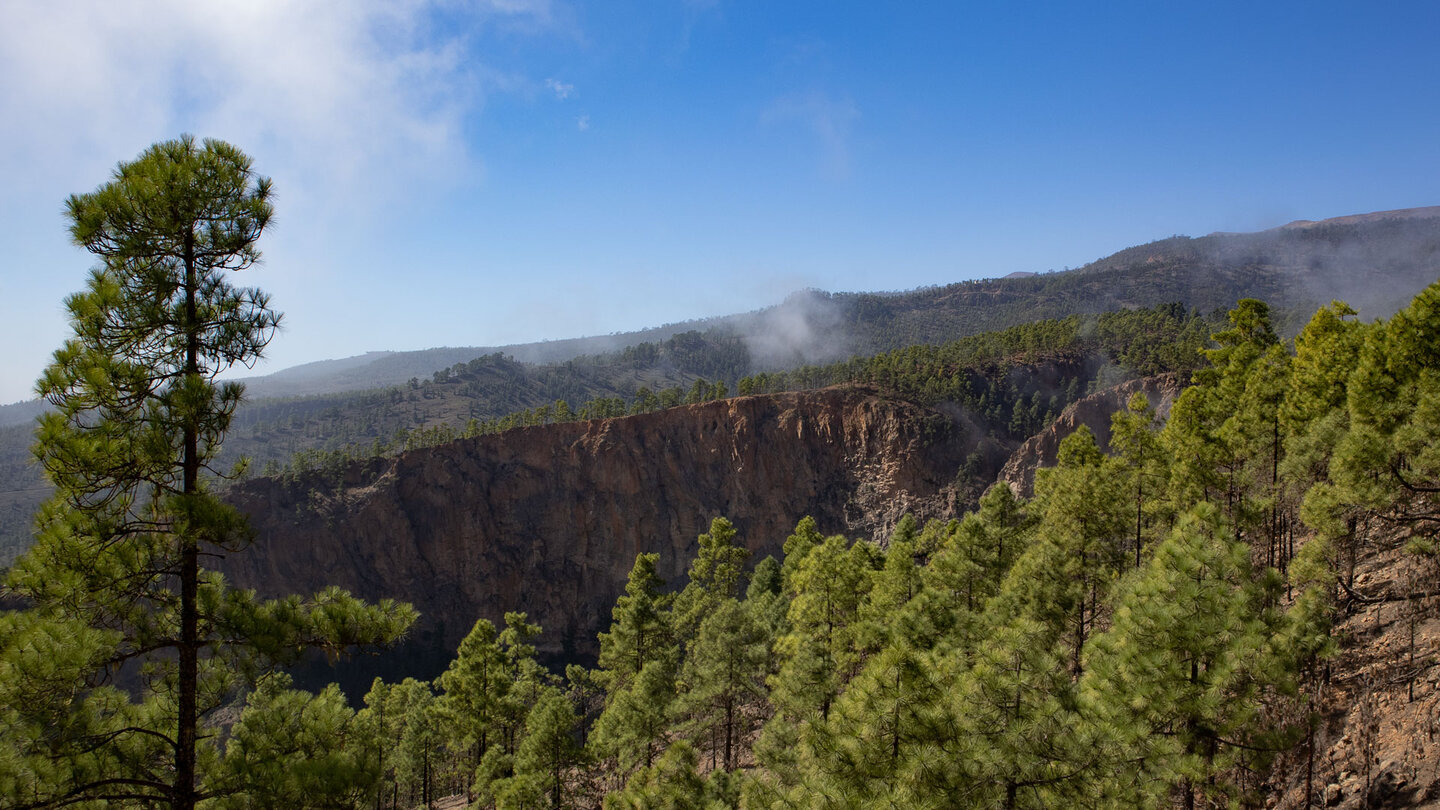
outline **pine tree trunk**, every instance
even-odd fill
[[[733,754],[734,706],[734,699],[727,699],[726,704],[725,738],[724,761],[725,769],[729,771],[734,769]]]
[[[560,743],[557,739],[552,745],[552,807],[556,810],[561,807],[562,795],[561,791],[562,785],[562,753],[560,749]]]
[[[1142,544],[1143,487],[1142,472],[1137,472],[1136,522],[1135,527],[1135,568],[1140,568],[1142,564],[1141,550]]]
[[[178,699],[176,768],[173,806],[179,810],[193,810],[196,804],[196,750],[198,719],[198,548],[194,536],[177,537],[180,544],[180,566],[181,608],[178,659]],[[185,246],[186,282],[185,321],[182,326],[186,334],[186,355],[183,381],[188,381],[199,374],[199,340],[196,305],[197,279],[194,252],[194,233],[186,235]],[[188,415],[183,428],[182,491],[187,496],[197,493],[199,466],[198,427]]]
[[[378,750],[377,761],[377,769],[380,775],[380,781],[376,784],[375,810],[381,810],[383,795],[383,783],[385,771],[384,756],[384,743],[377,745]]]
[[[1315,756],[1314,748],[1315,744],[1314,735],[1315,724],[1312,720],[1307,722],[1308,727],[1307,738],[1307,767],[1305,787],[1305,808],[1309,810],[1313,805],[1313,783]]]
[[[892,743],[891,760],[891,770],[893,775],[897,769],[900,752],[901,734],[901,701],[900,697],[901,683],[901,672],[897,667],[895,680],[896,700],[893,715],[894,734]]]
[[[1273,422],[1272,451],[1272,475],[1270,484],[1271,508],[1270,546],[1275,560],[1272,565],[1283,570],[1284,563],[1280,559],[1283,554],[1283,539],[1281,533],[1280,502],[1278,494],[1279,486],[1278,470],[1280,450],[1280,442],[1279,413],[1277,408]]]

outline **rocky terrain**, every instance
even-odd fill
[[[1342,575],[1348,582],[1336,584],[1341,614],[1334,632],[1339,650],[1319,675],[1321,720],[1314,734],[1314,761],[1303,743],[1276,770],[1284,776],[1276,786],[1271,805],[1282,808],[1329,807],[1353,810],[1380,808],[1440,808],[1440,610],[1435,585],[1440,569],[1436,560],[1410,553],[1405,547],[1414,536],[1410,529],[1379,524],[1362,531],[1353,568]]]
[[[254,546],[218,565],[235,583],[271,594],[314,591],[331,583],[369,599],[394,597],[412,601],[423,616],[404,649],[358,665],[365,673],[435,675],[477,618],[500,619],[506,610],[524,610],[546,629],[537,647],[552,660],[589,659],[638,552],[660,551],[662,576],[679,587],[699,536],[717,515],[732,520],[754,560],[776,554],[800,517],[812,515],[823,532],[883,539],[906,512],[920,519],[956,517],[995,476],[1009,451],[965,413],[924,408],[855,386],[796,393],[735,398],[637,416],[526,428],[350,465],[341,478],[257,479],[237,487],[232,500],[249,514],[258,535]],[[963,467],[972,478],[956,480]]]
[[[1082,425],[1088,426],[1094,434],[1099,447],[1108,453],[1111,430],[1111,415],[1126,408],[1129,400],[1136,392],[1143,392],[1155,412],[1157,421],[1162,422],[1167,418],[1171,407],[1183,389],[1185,383],[1173,373],[1150,378],[1128,381],[1083,398],[1067,406],[1050,426],[1028,439],[1014,451],[1000,472],[1000,479],[1009,483],[1018,495],[1028,498],[1033,496],[1034,475],[1037,468],[1052,466],[1056,463],[1060,442]]]

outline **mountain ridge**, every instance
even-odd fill
[[[778,304],[747,312],[677,323],[603,336],[585,336],[532,343],[487,347],[440,347],[410,352],[372,352],[339,360],[321,360],[266,375],[243,379],[254,397],[300,394],[300,389],[280,394],[276,378],[301,369],[339,363],[348,365],[333,368],[337,373],[354,368],[348,362],[378,354],[371,364],[406,361],[406,365],[385,373],[378,384],[399,384],[413,376],[424,376],[451,364],[498,352],[523,362],[540,363],[561,361],[577,355],[613,351],[645,341],[666,339],[682,332],[720,327],[735,329],[743,333],[747,326],[778,319],[811,330],[815,304],[826,301],[855,302],[870,298],[901,300],[908,298],[925,299],[957,285],[953,284],[900,291],[849,292],[797,291]],[[1299,220],[1262,231],[1234,233],[1216,232],[1204,237],[1177,237],[1192,242],[1227,238],[1260,242],[1267,236],[1286,236],[1322,228],[1368,226],[1389,221],[1440,220],[1440,205],[1354,214],[1320,220]],[[1084,273],[1107,267],[1115,257],[1139,249],[1172,241],[1174,237],[1122,250],[1069,271],[1046,273],[1019,271],[1004,276],[957,283],[961,285],[986,285],[1041,279],[1071,273]],[[1370,303],[1368,317],[1386,316],[1409,298],[1397,296],[1393,301]],[[433,352],[438,362],[408,363],[408,358],[420,359]],[[330,391],[359,390],[355,387],[339,387]],[[414,374],[406,374],[403,369],[417,369]],[[1312,301],[1319,306],[1330,299]],[[876,349],[900,347],[887,345]]]
[[[529,412],[533,422],[535,409],[550,409],[562,399],[577,406],[595,397],[606,401],[605,416],[663,388],[673,405],[692,385],[736,391],[742,376],[871,356],[919,345],[934,345],[1039,320],[1175,304],[1192,313],[1223,313],[1244,297],[1268,301],[1281,336],[1294,334],[1318,306],[1338,297],[1352,304],[1365,320],[1390,314],[1440,273],[1440,206],[1356,215],[1249,234],[1173,237],[1125,249],[1073,270],[1014,278],[962,282],[895,293],[797,293],[775,307],[727,317],[724,326],[690,322],[619,336],[528,344],[529,351],[565,354],[588,340],[606,340],[611,345],[673,329],[673,337],[608,354],[577,356],[546,365],[526,364],[498,353],[455,362],[474,350],[463,348],[414,353],[370,353],[306,368],[333,369],[356,386],[377,363],[396,384],[303,397],[263,398],[264,386],[253,381],[227,444],[225,466],[245,455],[255,460],[256,470],[292,459],[299,452],[331,452],[405,444],[405,431],[463,432],[469,423]],[[29,518],[47,491],[28,453],[33,421],[43,402],[0,406],[0,565],[29,544]],[[301,373],[282,369],[282,381]]]
[[[663,340],[688,331],[781,322],[802,331],[815,331],[815,305],[833,301],[849,303],[852,317],[877,308],[877,302],[914,301],[918,310],[936,310],[960,296],[1002,298],[1025,292],[1023,285],[1037,286],[1057,277],[1150,266],[1185,258],[1196,260],[1210,253],[1222,259],[1266,248],[1266,244],[1327,229],[1359,229],[1385,223],[1426,223],[1440,220],[1440,206],[1425,206],[1338,216],[1320,220],[1300,220],[1255,232],[1214,232],[1202,237],[1176,236],[1126,248],[1070,270],[1044,273],[1020,271],[1001,277],[899,291],[852,292],[796,291],[780,303],[749,312],[673,323],[626,332],[496,346],[436,347],[414,351],[374,350],[343,358],[310,361],[263,375],[236,378],[246,384],[248,399],[338,393],[399,384],[484,355],[499,353],[523,362],[537,364],[560,362],[581,355],[615,351],[647,341]],[[1422,285],[1403,294],[1379,296],[1361,286],[1352,286],[1352,296],[1312,294],[1306,304],[1320,305],[1335,297],[1350,301],[1366,319],[1390,314]],[[0,427],[28,422],[44,407],[37,399],[0,405]],[[884,347],[846,346],[859,351],[901,347],[883,339],[869,341]],[[1268,265],[1263,256],[1249,256],[1257,271]],[[1440,261],[1428,265],[1440,274]],[[1440,239],[1426,251],[1440,250]],[[826,311],[832,322],[838,314]],[[801,361],[813,362],[801,352]]]

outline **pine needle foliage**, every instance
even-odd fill
[[[184,137],[150,147],[93,193],[71,196],[66,205],[72,239],[98,259],[85,289],[65,300],[74,330],[36,385],[53,409],[41,418],[33,453],[56,492],[37,517],[37,543],[9,572],[5,586],[31,609],[0,618],[0,678],[14,705],[70,718],[57,726],[11,717],[0,723],[6,790],[0,806],[39,807],[98,802],[191,808],[208,799],[245,803],[244,796],[275,795],[282,773],[257,752],[280,750],[236,737],[226,746],[206,728],[207,718],[269,672],[313,646],[334,654],[353,645],[381,644],[399,637],[415,615],[409,607],[388,602],[370,606],[335,588],[312,597],[267,600],[227,587],[219,575],[201,568],[202,557],[241,551],[252,538],[244,516],[215,496],[216,459],[244,388],[217,380],[222,371],[257,361],[281,320],[263,291],[231,285],[229,276],[259,262],[258,239],[272,217],[271,182],[253,172],[250,159],[228,143]],[[262,716],[306,703],[305,717],[329,725],[343,721],[331,698],[302,699],[270,685],[249,704],[242,730],[266,727]],[[35,670],[35,641],[61,632],[77,639],[53,664]]]

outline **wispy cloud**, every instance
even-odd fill
[[[588,131],[590,128],[590,115],[580,115],[576,121],[578,130],[582,132]]]
[[[809,131],[816,141],[820,159],[820,172],[830,179],[847,179],[851,169],[850,141],[852,124],[860,117],[860,110],[849,97],[836,98],[819,91],[806,94],[784,96],[773,102],[761,115],[761,123],[767,125],[797,124]]]
[[[566,100],[573,94],[574,90],[573,84],[566,83],[554,78],[547,78],[545,84],[554,93],[557,99],[562,100]]]

